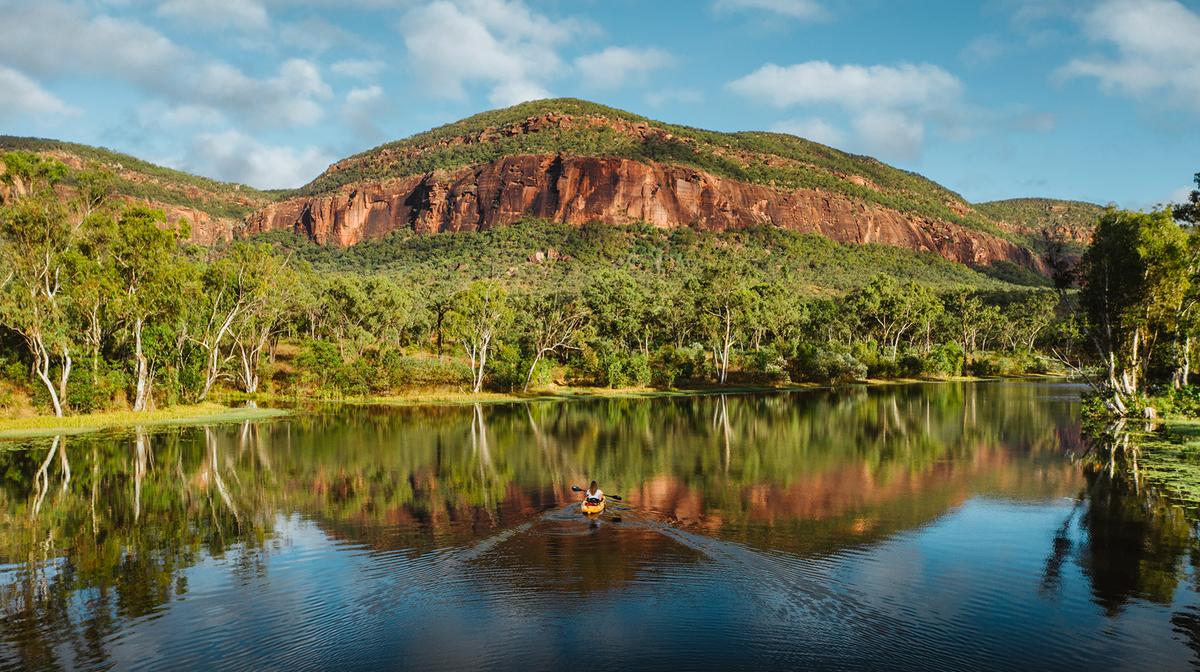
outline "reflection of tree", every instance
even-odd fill
[[[0,587],[0,640],[11,646],[19,667],[112,666],[106,661],[105,644],[124,620],[146,615],[188,590],[184,571],[207,554],[219,556],[236,543],[238,559],[259,553],[257,535],[241,535],[225,538],[214,530],[228,526],[228,514],[211,506],[206,479],[205,448],[197,432],[177,430],[153,435],[139,429],[120,439],[93,437],[73,439],[69,448],[90,460],[90,467],[71,476],[67,442],[60,438],[51,439],[43,457],[38,450],[0,452],[0,516],[0,563],[19,563],[11,572],[12,582]],[[60,483],[57,496],[45,496],[52,482]],[[241,492],[232,488],[228,496],[237,498]],[[259,526],[259,532],[270,533],[269,527]],[[76,600],[82,590],[87,600]]]
[[[41,450],[0,452],[0,563],[23,563],[23,580],[0,596],[5,612],[23,615],[0,624],[0,641],[29,641],[28,661],[63,646],[103,661],[103,643],[122,619],[148,613],[188,590],[185,570],[208,555],[232,554],[237,572],[263,572],[258,560],[277,516],[300,512],[332,536],[413,553],[469,543],[574,499],[567,486],[594,476],[645,516],[661,516],[738,542],[795,553],[825,552],[852,540],[862,544],[935,518],[970,493],[989,489],[1041,497],[1075,491],[1078,475],[1061,458],[1060,448],[1075,430],[1073,401],[1047,402],[1035,385],[941,385],[758,396],[729,395],[651,400],[617,399],[575,403],[388,409],[304,415],[281,422],[133,433],[116,439],[102,436],[72,438],[73,456],[90,455],[90,469],[78,465],[72,478],[59,441]],[[590,560],[568,557],[591,542],[523,538],[496,547],[530,566],[588,571],[600,583],[622,581],[631,564],[591,568]],[[602,526],[597,534],[623,538],[631,555],[661,552],[657,541],[616,534]],[[82,613],[65,607],[80,589],[101,595]]]
[[[1157,494],[1140,487],[1136,467],[1137,449],[1128,433],[1119,427],[1099,437],[1083,467],[1086,483],[1086,508],[1078,524],[1084,538],[1077,552],[1079,564],[1090,582],[1095,600],[1111,615],[1116,615],[1133,599],[1143,599],[1166,605],[1171,605],[1175,590],[1185,573],[1184,562],[1193,543],[1193,529],[1183,510]]]

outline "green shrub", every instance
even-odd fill
[[[489,385],[495,389],[506,391],[518,390],[522,388],[529,365],[532,364],[531,358],[525,358],[517,346],[509,344],[501,344],[494,348],[487,362],[487,373]]]
[[[771,384],[788,384],[791,380],[786,359],[782,356],[774,346],[767,346],[746,354],[742,363],[742,371],[747,381]]]
[[[308,340],[303,343],[300,352],[294,360],[298,372],[300,384],[305,387],[330,388],[343,365],[343,361],[336,345],[327,341],[319,340]]]
[[[650,362],[652,384],[658,387],[671,388],[678,382],[688,380],[696,380],[703,377],[706,355],[704,349],[698,346],[678,348],[673,345],[664,345],[654,352]]]
[[[376,369],[377,382],[375,391],[393,391],[405,388],[452,387],[468,386],[473,382],[472,373],[469,366],[459,361],[407,356],[397,352],[389,352],[384,355],[373,359]]]
[[[129,384],[129,377],[122,367],[114,366],[102,362],[98,368],[96,382],[92,383],[90,370],[80,370],[72,377],[76,379],[68,389],[68,405],[73,409],[82,413],[102,411],[111,408],[113,402]]]
[[[799,349],[797,355],[791,363],[790,372],[793,380],[806,380],[816,382],[838,384],[853,382],[868,377],[868,368],[846,349],[834,348],[821,348],[814,346],[804,346]]]
[[[961,346],[954,342],[950,342],[934,347],[924,361],[923,373],[929,375],[945,375],[950,376],[961,375],[965,362],[965,354]]]

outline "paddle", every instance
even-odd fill
[[[623,501],[623,498],[619,496],[613,494],[605,493],[605,498],[610,498],[616,501]],[[584,492],[584,489],[574,485],[571,486],[572,491],[579,492]]]

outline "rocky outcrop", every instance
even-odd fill
[[[839,194],[815,189],[781,190],[719,177],[693,168],[612,158],[518,155],[454,171],[350,185],[326,195],[296,198],[272,204],[247,217],[246,234],[288,229],[323,244],[347,246],[403,228],[428,233],[485,229],[505,225],[527,216],[577,224],[598,220],[617,224],[643,222],[662,227],[692,226],[708,230],[725,230],[767,225],[820,234],[842,243],[879,243],[939,254],[960,264],[983,265],[1005,260],[1040,270],[1042,263],[1030,251],[998,236],[950,222],[908,214]]]

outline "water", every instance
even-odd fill
[[[782,394],[405,409],[349,408],[259,423],[122,432],[37,441],[0,454],[0,669],[551,669],[930,669],[1189,669],[1200,660],[1199,544],[1193,519],[1087,453],[1079,434],[1077,388],[1055,383],[1008,382]],[[593,478],[625,500],[594,520],[578,514],[570,487]]]

